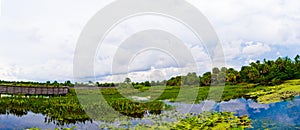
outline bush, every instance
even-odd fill
[[[282,83],[283,82],[279,79],[277,78],[273,78],[275,79],[272,79],[271,84],[274,85],[278,85]]]
[[[141,89],[145,87],[144,85],[135,85],[134,88],[137,89]]]

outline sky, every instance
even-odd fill
[[[81,32],[89,20],[101,9],[112,2],[112,0],[66,0],[62,1],[56,0],[1,0],[0,29],[0,80],[46,81],[62,81],[69,80],[73,81],[73,61],[76,45]],[[208,1],[200,0],[188,0],[188,2],[198,8],[209,21],[216,32],[221,42],[226,61],[227,67],[232,67],[238,69],[243,65],[247,65],[251,62],[264,59],[275,59],[281,56],[288,56],[292,58],[299,54],[300,46],[300,0],[251,0],[246,1],[234,0],[212,0]],[[138,16],[122,22],[110,31],[99,48],[95,61],[95,76],[93,79],[101,82],[120,81],[125,77],[129,77],[136,81],[167,79],[172,76],[179,75],[185,73],[184,68],[176,66],[176,61],[170,56],[158,50],[144,51],[132,58],[127,73],[123,73],[119,75],[112,75],[111,68],[115,53],[122,42],[131,35],[142,30],[151,29],[158,29],[167,30],[182,40],[193,55],[198,67],[198,74],[212,70],[211,61],[204,45],[199,45],[199,40],[184,26],[168,18],[148,15]],[[92,77],[89,75],[83,75],[83,77]]]

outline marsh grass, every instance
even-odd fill
[[[259,103],[266,104],[279,102],[287,99],[292,98],[295,96],[299,96],[300,92],[300,80],[298,79],[294,80],[290,80],[286,81],[282,84],[274,86],[267,86],[257,91],[251,92],[246,95],[249,95],[251,97],[256,98],[256,99]]]
[[[251,127],[250,123],[250,119],[246,116],[236,116],[231,112],[204,112],[200,114],[197,115],[192,113],[187,114],[183,114],[175,112],[171,112],[173,113],[168,113],[162,114],[158,116],[148,117],[146,117],[142,120],[147,120],[151,122],[145,123],[141,122],[133,126],[128,121],[124,121],[120,123],[116,124],[104,124],[100,125],[99,129],[125,130],[129,129],[130,130],[185,130],[191,130],[189,129],[198,130],[203,129],[208,130],[231,129],[240,129],[240,130]]]

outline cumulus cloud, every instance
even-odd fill
[[[220,0],[204,1],[198,1],[190,0],[190,2],[199,8],[209,19],[215,27],[217,32],[222,39],[229,41],[240,39],[261,41],[265,42],[269,44],[279,44],[283,45],[290,44],[295,44],[299,43],[299,29],[300,25],[298,24],[300,15],[299,5],[299,1],[295,0],[287,1],[289,0],[267,0],[263,2],[258,0],[250,1],[244,1],[232,0],[224,1]]]
[[[252,58],[256,60],[260,59],[261,60],[265,58],[270,59],[274,59],[278,57],[275,55],[278,51],[282,52],[280,56],[285,56],[294,57],[298,53],[295,48],[299,47],[300,24],[298,24],[300,20],[300,5],[298,0],[267,0],[262,2],[258,0],[250,1],[229,0],[225,1],[220,0],[200,1],[189,0],[189,2],[195,5],[209,20],[215,29],[223,44],[224,52],[226,56],[227,62],[231,66],[238,68],[242,65],[248,64],[248,61]],[[259,51],[259,56],[255,56],[253,51],[245,49],[245,54],[242,49],[244,43],[250,41],[260,41],[266,49],[262,51]],[[261,54],[262,53],[270,48],[271,50]]]
[[[107,2],[101,1],[91,1],[91,3],[76,1],[45,1],[43,2],[34,0],[22,1],[13,0],[9,1],[2,2],[2,14],[0,18],[0,64],[1,62],[0,71],[0,79],[13,80],[29,80],[33,81],[58,80],[72,80],[72,67],[74,51],[77,39],[87,20],[100,8],[106,5]],[[97,6],[91,6],[96,3]]]
[[[121,23],[111,30],[99,48],[98,54],[98,58],[95,65],[98,69],[96,73],[99,75],[103,76],[107,75],[109,80],[110,79],[112,72],[109,71],[117,71],[117,74],[122,73],[115,79],[122,80],[126,77],[120,75],[124,75],[124,73],[131,75],[139,75],[132,78],[139,80],[144,79],[151,73],[151,68],[160,69],[178,68],[187,71],[188,69],[193,67],[189,66],[190,60],[188,59],[193,59],[197,65],[201,67],[203,71],[210,67],[210,60],[203,46],[196,36],[186,27],[178,22],[161,16],[151,15],[145,15],[132,18]],[[141,37],[135,35],[150,29],[161,30],[171,34],[184,42],[184,45],[177,45],[177,41],[170,37],[166,39],[167,38],[162,37],[167,35],[161,32],[155,32],[155,34],[149,34],[155,37],[141,35],[143,36]],[[182,49],[187,48],[192,55],[191,57]],[[170,71],[166,77],[175,76]],[[175,75],[182,74],[179,72],[174,70]],[[175,55],[170,52],[170,50],[166,50],[166,48],[173,50]],[[117,66],[118,71],[111,66]],[[177,60],[180,60],[183,64],[179,64]],[[158,78],[152,77],[153,79],[158,80]],[[128,60],[131,62],[127,65]],[[157,35],[157,33],[161,33],[161,35]],[[187,62],[182,62],[183,59]],[[132,37],[133,35],[138,38]],[[136,38],[133,41],[132,38]],[[198,73],[198,70],[194,71]],[[177,55],[178,57],[173,57]],[[164,78],[159,80],[166,79]]]
[[[271,47],[270,49],[269,45],[261,43],[262,42],[253,43],[255,42],[246,42],[245,44],[247,45],[242,49],[242,53],[243,53],[249,56],[250,57],[258,56],[267,52],[271,51]]]

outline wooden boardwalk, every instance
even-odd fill
[[[69,88],[67,87],[27,87],[9,86],[0,86],[0,94],[5,94],[16,95],[20,94],[27,95],[66,95],[68,92]]]

